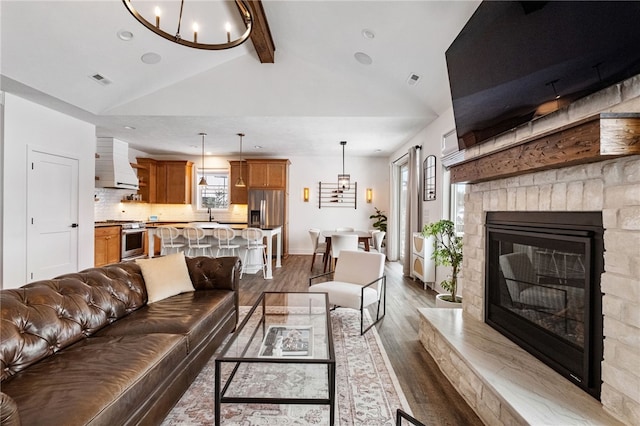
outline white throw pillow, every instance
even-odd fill
[[[185,258],[184,253],[177,253],[155,258],[147,259],[136,259],[136,263],[140,266],[145,283],[148,295],[148,303],[150,304],[174,295],[195,290],[191,281],[188,271]]]

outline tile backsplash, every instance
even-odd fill
[[[197,211],[194,205],[170,204],[153,204],[138,202],[122,202],[127,196],[132,194],[130,190],[105,188],[96,188],[94,192],[94,221],[115,220],[140,220],[147,221],[151,215],[157,216],[159,221],[179,222],[202,221],[208,221],[207,210]],[[231,205],[228,210],[213,210],[214,220],[225,222],[247,222],[247,205]]]

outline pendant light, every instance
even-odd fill
[[[244,135],[245,137],[244,133],[237,133],[237,134],[240,138],[240,174],[238,178],[235,183],[236,188],[237,187],[245,187],[246,185],[243,179],[243,174],[242,153],[242,142]]]
[[[341,140],[340,145],[342,145],[342,157],[343,167],[342,174],[338,174],[338,187],[343,190],[349,190],[350,188],[350,176],[349,174],[345,174],[344,161],[344,152],[345,146],[347,142],[346,141],[342,141]]]
[[[203,132],[202,132],[198,134],[202,136],[202,176],[200,180],[198,185],[200,186],[204,186],[208,185],[205,175],[204,160],[204,151],[205,137],[207,134]]]

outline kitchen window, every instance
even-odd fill
[[[197,210],[214,209],[227,209],[229,206],[229,169],[197,169],[195,182],[196,190]],[[202,177],[206,177],[207,185],[198,185]]]

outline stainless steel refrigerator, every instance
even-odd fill
[[[266,189],[262,190],[256,189],[251,189],[248,193],[248,222],[249,226],[254,227],[271,228],[284,225],[285,205],[285,195],[284,190],[276,190]]]

